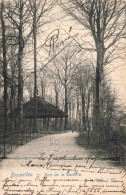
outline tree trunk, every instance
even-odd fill
[[[10,113],[12,113],[11,120],[11,130],[13,133],[14,129],[14,119],[13,115],[14,105],[14,86],[12,82],[11,84],[11,89],[10,102]],[[13,81],[13,76],[12,79]],[[13,74],[12,73],[12,75],[13,75]]]
[[[34,16],[33,21],[33,33],[34,47],[34,97],[38,96],[37,95],[37,70],[36,72],[37,66],[37,46],[36,33],[36,29],[37,31],[36,26],[36,0],[35,0],[34,10],[34,14],[33,18]]]
[[[82,127],[83,131],[86,131],[86,127],[85,114],[85,101],[84,92],[81,93],[82,105]]]
[[[56,108],[60,107],[59,106],[59,95],[58,91],[55,91],[55,93],[56,97],[55,95],[56,101]]]
[[[45,96],[44,84],[42,78],[41,80],[41,88],[42,92],[41,90],[42,94],[42,98],[46,97]]]
[[[72,109],[71,100],[69,100],[69,126],[71,129],[72,117]]]
[[[100,126],[101,122],[100,111],[104,108],[101,108],[101,104],[100,104],[102,96],[102,94],[100,90],[101,88],[101,81],[103,78],[102,79],[103,73],[103,66],[104,52],[104,48],[102,42],[98,43],[97,44],[97,58],[96,73],[96,81],[95,85],[96,83],[95,103],[95,130],[100,132],[101,127]]]
[[[67,89],[66,80],[65,83],[65,112],[68,116],[68,100],[67,93]],[[64,130],[67,130],[68,126],[68,117],[65,117],[65,123]]]
[[[79,119],[79,98],[77,93],[77,105],[76,118],[77,122]]]
[[[19,26],[18,30],[19,28],[19,35],[18,39],[19,43],[18,56],[18,103],[19,119],[19,130],[24,130],[22,129],[23,127],[23,69],[22,65],[23,51],[24,46],[23,35],[22,29],[23,27],[23,4],[22,0],[20,0],[20,13],[19,18],[20,22]]]
[[[86,117],[86,124],[88,132],[88,139],[87,140],[89,146],[90,143],[90,119],[89,115],[90,101],[90,93],[88,90],[88,100],[87,104]]]
[[[59,91],[55,90],[55,94],[56,102],[56,108],[58,108],[58,92]],[[55,127],[57,131],[57,118],[55,118]]]
[[[6,51],[6,44],[5,29],[5,25],[3,15],[3,8],[4,4],[2,0],[1,7],[1,17],[2,33],[2,41],[3,57],[3,70],[4,86],[4,159],[6,155],[6,147],[5,149],[6,144],[5,139],[6,139],[7,123],[8,122],[7,119],[7,97],[8,99],[7,92],[7,66]]]
[[[11,64],[11,85],[10,89],[11,87],[10,100],[10,113],[12,113],[11,120],[11,131],[13,132],[15,128],[14,126],[15,124],[14,116],[13,115],[13,111],[16,107],[16,92],[15,79],[14,79],[16,76],[15,71],[16,67],[15,69],[16,64],[12,61]]]
[[[34,91],[35,105],[35,112],[34,127],[34,132],[37,132],[37,101],[36,97],[38,92],[37,91],[37,40],[36,38],[37,34],[36,19],[36,0],[35,0],[34,4],[34,8],[32,9],[34,9],[33,24],[33,34],[34,48]]]

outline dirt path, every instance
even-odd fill
[[[109,162],[98,159],[96,156],[92,156],[88,151],[81,147],[77,145],[75,138],[78,136],[78,133],[67,132],[67,133],[58,134],[54,135],[48,135],[34,140],[30,142],[25,145],[18,148],[4,160],[1,163],[0,177],[1,181],[0,194],[3,195],[11,194],[16,195],[28,194],[41,195],[79,195],[92,195],[96,194],[97,195],[102,194],[109,195],[119,195],[126,194],[125,190],[126,170],[112,166]]]

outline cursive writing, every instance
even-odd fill
[[[68,34],[66,38],[65,39],[60,41],[59,38],[60,34],[60,30],[59,29],[55,29],[50,33],[49,34],[46,38],[44,45],[47,47],[49,47],[49,55],[52,51],[53,52],[61,46],[65,46],[63,45],[70,43],[67,41],[71,41],[70,42],[74,40],[79,34],[80,33],[77,33],[73,35]]]
[[[92,155],[85,156],[69,155],[57,156],[51,153],[49,156],[42,152],[37,159],[30,160],[20,166],[25,170],[29,170],[27,171],[19,172],[13,171],[10,176],[10,178],[7,177],[1,181],[2,185],[2,190],[1,194],[6,195],[12,195],[16,194],[21,195],[54,195],[103,195],[101,194],[108,195],[121,195],[126,194],[126,187],[125,183],[126,169],[117,169],[116,167],[108,165],[105,166],[104,163],[99,162],[99,157]]]

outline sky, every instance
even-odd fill
[[[93,39],[87,35],[88,31],[87,31],[80,25],[76,22],[70,19],[70,17],[64,17],[64,14],[61,8],[57,5],[47,16],[51,18],[51,22],[43,27],[43,28],[39,30],[37,40],[38,47],[39,49],[38,56],[38,60],[37,67],[39,74],[42,74],[41,68],[47,64],[50,67],[52,62],[49,63],[51,56],[49,56],[50,49],[47,45],[50,43],[47,41],[50,36],[58,33],[58,42],[60,43],[66,39],[69,35],[73,36],[77,34],[76,38],[77,42],[81,43],[83,44],[87,42],[87,45],[85,44],[86,47],[91,48],[91,45],[94,45]],[[110,80],[111,85],[113,89],[115,88],[117,92],[118,90],[119,99],[119,103],[126,105],[126,51],[122,51],[121,58],[108,65],[107,64],[108,72],[109,72],[108,77]],[[24,66],[24,72],[26,69],[29,74],[33,69],[33,60],[31,63],[31,59],[33,59],[33,55],[32,54],[27,62],[27,66]],[[62,49],[65,44],[69,44],[71,40],[72,39],[69,39],[65,41],[64,45],[60,45],[57,50]],[[84,50],[84,54],[83,57],[88,57],[90,56],[88,51]],[[96,56],[95,52],[92,52],[92,60],[94,60],[94,65],[95,63]],[[46,47],[40,47],[40,45],[44,45],[46,41]],[[59,31],[56,30],[59,29]]]

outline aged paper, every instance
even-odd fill
[[[5,159],[1,158],[0,165],[0,195],[126,195],[126,168],[123,166],[118,166],[114,162],[107,159],[100,155],[95,154],[90,150],[78,145],[76,139],[79,135],[79,129],[74,132],[71,130],[54,134],[44,135],[16,148],[12,153],[6,155]],[[65,18],[60,9],[58,3],[57,4],[53,11],[49,15],[54,15],[55,19],[53,18],[51,23],[48,24],[47,28],[42,35],[38,38],[38,46],[42,60],[40,64],[38,62],[38,73],[39,73],[52,62],[70,45],[73,44],[73,48],[79,43],[81,37],[85,41],[85,34],[88,35],[88,33],[83,34],[83,29],[80,25],[76,26],[69,18]],[[119,90],[120,97],[120,101],[124,103],[126,100],[126,67],[125,60],[121,61],[119,58],[116,63],[121,67],[114,72],[110,69],[112,80],[113,78],[113,86],[116,85]],[[84,50],[86,58],[90,49],[94,53],[94,46],[91,38],[87,38],[85,44]],[[30,75],[33,70],[30,60],[24,63],[24,72],[28,70],[28,75]],[[96,55],[93,53],[91,59],[95,59]],[[87,49],[87,42],[91,44]],[[52,92],[50,88],[50,95]],[[122,55],[124,56],[124,51]],[[26,92],[25,96],[27,96]]]
[[[68,132],[55,135],[48,135],[44,137],[34,140],[27,144],[17,149],[13,154],[9,155],[9,158],[2,161],[2,168],[0,173],[1,183],[1,194],[5,195],[9,194],[17,195],[15,194],[24,195],[24,194],[31,195],[72,195],[94,195],[94,194],[98,195],[102,194],[109,195],[121,195],[125,193],[126,170],[115,166],[110,162],[106,161],[103,159],[99,159],[99,157],[91,154],[83,148],[78,146],[75,141],[75,137],[77,136],[77,133]]]

